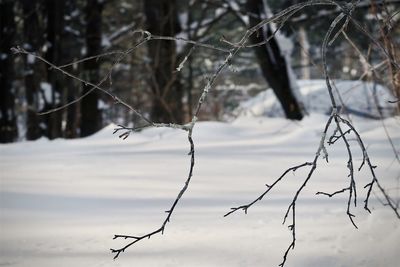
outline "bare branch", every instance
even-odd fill
[[[126,249],[138,242],[144,239],[149,239],[153,236],[157,234],[163,234],[166,226],[170,221],[172,215],[174,211],[180,200],[186,191],[188,187],[192,177],[195,163],[195,152],[194,143],[192,137],[192,127],[188,134],[188,140],[190,145],[190,149],[189,154],[191,159],[189,173],[184,185],[179,192],[170,209],[166,211],[167,216],[159,228],[149,233],[145,234],[141,236],[119,235],[115,235],[113,239],[123,238],[124,239],[133,239],[133,241],[118,249],[110,249],[112,253],[115,253],[114,259],[118,258],[121,252],[125,252]]]
[[[317,192],[316,195],[325,195],[329,197],[342,193],[349,192],[346,212],[352,224],[357,228],[350,208],[353,202],[356,207],[357,196],[356,183],[354,172],[353,152],[350,146],[348,137],[350,134],[354,135],[363,154],[363,159],[359,170],[364,166],[368,167],[372,176],[371,180],[365,187],[367,191],[364,208],[370,212],[368,204],[373,187],[375,183],[388,205],[400,220],[398,205],[388,194],[378,180],[375,173],[376,166],[372,165],[365,146],[360,135],[349,120],[340,117],[328,71],[327,58],[327,50],[341,33],[345,34],[346,27],[351,22],[387,55],[385,48],[351,16],[360,1],[353,1],[349,3],[344,3],[331,0],[311,0],[296,4],[261,22],[246,31],[237,42],[229,41],[223,38],[222,42],[230,47],[228,49],[209,44],[178,37],[161,36],[153,35],[147,31],[134,31],[140,34],[139,41],[132,47],[125,51],[108,52],[97,56],[83,59],[61,66],[56,66],[42,57],[27,51],[19,47],[13,49],[13,53],[31,55],[45,63],[55,70],[69,77],[93,87],[85,94],[61,107],[49,111],[43,114],[55,112],[78,102],[96,89],[113,98],[115,102],[124,106],[133,112],[145,122],[145,126],[133,127],[126,127],[120,124],[114,130],[114,134],[119,134],[119,138],[125,139],[132,133],[150,127],[161,127],[172,128],[187,131],[190,161],[189,170],[184,184],[178,192],[170,207],[166,212],[166,216],[158,228],[142,235],[128,235],[116,234],[113,239],[123,239],[130,240],[124,246],[111,250],[115,259],[133,245],[143,240],[148,239],[155,235],[163,233],[181,199],[187,190],[191,181],[195,164],[195,147],[192,135],[198,117],[204,103],[217,78],[228,65],[241,49],[262,45],[269,41],[280,28],[295,14],[306,7],[326,5],[339,7],[340,14],[332,21],[322,42],[322,59],[324,75],[332,107],[332,112],[326,122],[313,160],[288,168],[270,185],[256,198],[249,203],[233,208],[223,216],[228,216],[240,210],[247,214],[248,209],[261,200],[286,177],[288,173],[303,168],[310,167],[302,183],[296,191],[283,217],[283,225],[288,221],[288,228],[291,233],[292,239],[283,256],[283,260],[279,265],[283,267],[287,260],[290,250],[295,249],[296,239],[296,202],[312,177],[317,167],[318,161],[321,155],[328,161],[328,155],[325,144],[332,145],[339,140],[343,140],[348,156],[347,167],[349,171],[349,186],[331,193]],[[177,71],[181,70],[195,48],[200,47],[224,53],[224,59],[207,81],[198,100],[190,123],[183,125],[168,123],[154,123],[128,104],[109,91],[101,87],[106,80],[111,77],[113,68],[129,54],[145,43],[153,40],[178,41],[193,45],[188,53],[178,66]],[[88,82],[64,70],[68,66],[114,54],[119,55],[107,74],[98,84]],[[248,46],[249,38],[261,28],[270,23],[277,23],[277,29],[266,41]],[[327,134],[333,122],[336,127],[331,137],[327,138]],[[398,68],[398,63],[392,63]]]

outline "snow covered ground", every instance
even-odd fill
[[[306,170],[300,170],[290,175],[262,201],[249,210],[249,214],[237,213],[225,218],[223,216],[230,208],[252,200],[265,189],[265,184],[273,181],[287,168],[313,159],[327,116],[317,109],[311,109],[310,115],[300,122],[262,116],[241,116],[232,123],[200,122],[195,126],[196,163],[192,182],[166,229],[166,234],[142,241],[129,249],[113,262],[109,249],[125,244],[124,240],[112,240],[113,234],[142,234],[158,228],[186,178],[190,162],[186,133],[170,129],[149,129],[123,140],[112,134],[114,126],[110,125],[94,136],[85,139],[25,142],[0,146],[0,266],[76,267],[107,266],[277,266],[291,240],[291,234],[282,223],[283,216],[297,188],[305,178]],[[346,215],[347,194],[330,198],[314,194],[318,191],[333,192],[348,185],[347,155],[342,143],[328,148],[330,162],[319,161],[318,169],[297,203],[297,241],[295,250],[291,251],[286,266],[352,266],[398,266],[400,246],[400,223],[391,210],[381,205],[374,194],[371,204],[372,215],[361,209],[366,192],[363,186],[369,182],[370,176],[366,169],[356,174],[359,200],[358,207],[353,209],[358,230],[352,226]],[[353,117],[354,124],[364,139],[381,182],[394,198],[399,198],[400,165],[395,158],[380,121]],[[396,147],[400,146],[400,117],[386,118],[384,122]],[[356,163],[361,163],[361,155],[355,142],[351,142]],[[302,89],[311,92],[311,86],[302,85]]]

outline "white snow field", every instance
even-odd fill
[[[190,187],[178,205],[164,234],[143,240],[131,247],[114,261],[109,248],[119,248],[127,240],[111,240],[114,234],[141,235],[160,227],[169,208],[186,179],[190,162],[186,132],[170,129],[148,129],[123,140],[112,134],[114,126],[110,125],[94,136],[85,139],[24,142],[0,146],[0,175],[1,179],[0,198],[0,266],[36,267],[149,266],[278,266],[287,247],[291,241],[291,233],[281,220],[299,185],[304,181],[308,169],[302,169],[290,174],[268,195],[245,214],[241,212],[222,217],[232,207],[247,203],[255,198],[289,167],[313,160],[327,116],[318,109],[310,109],[310,115],[300,122],[293,122],[277,117],[245,115],[230,123],[200,122],[195,125],[196,163]],[[317,169],[305,190],[301,194],[296,206],[296,248],[290,252],[285,266],[310,267],[400,266],[400,223],[393,211],[378,202],[382,197],[375,187],[370,204],[372,214],[368,214],[362,207],[366,192],[363,187],[372,179],[367,167],[356,173],[358,196],[358,206],[352,209],[358,229],[354,228],[346,215],[347,193],[329,197],[314,194],[319,191],[333,192],[349,185],[346,150],[342,142],[328,147],[329,163],[319,160]],[[352,116],[354,124],[364,139],[380,181],[394,199],[399,199],[400,168],[380,121]],[[400,117],[394,117],[383,120],[396,148],[400,146]],[[356,164],[361,164],[361,154],[356,141],[351,141]],[[317,93],[311,86],[302,84],[302,91]],[[252,108],[261,103],[254,101]]]

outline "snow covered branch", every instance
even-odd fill
[[[377,40],[352,17],[353,12],[361,1],[354,1],[347,3],[330,0],[311,0],[296,4],[269,18],[264,19],[253,27],[245,31],[238,41],[222,39],[223,46],[205,43],[180,37],[155,35],[147,31],[140,30],[133,33],[140,35],[137,42],[130,48],[124,51],[114,51],[90,57],[60,66],[55,65],[39,55],[18,47],[13,49],[13,53],[29,55],[45,63],[52,69],[91,87],[86,93],[60,107],[55,108],[40,114],[42,115],[56,112],[80,101],[94,91],[98,90],[112,98],[116,104],[120,104],[131,111],[143,121],[143,125],[131,127],[119,125],[115,128],[114,132],[119,138],[126,139],[130,134],[150,127],[179,129],[187,132],[190,159],[189,170],[182,186],[178,192],[159,227],[142,235],[134,235],[116,234],[113,239],[125,239],[127,243],[119,248],[110,248],[115,259],[135,244],[159,234],[164,234],[167,225],[170,221],[178,205],[188,188],[192,179],[195,162],[195,145],[192,135],[200,113],[205,102],[217,79],[225,68],[230,65],[232,61],[242,49],[263,45],[270,41],[281,27],[293,16],[304,8],[312,6],[337,6],[340,12],[331,23],[322,42],[322,60],[325,80],[332,108],[332,112],[326,122],[316,151],[311,160],[288,168],[271,184],[267,184],[265,190],[257,197],[246,204],[231,208],[224,216],[228,216],[238,211],[242,211],[246,214],[251,207],[262,200],[272,189],[277,190],[281,181],[286,178],[288,173],[295,172],[300,169],[307,169],[308,171],[302,183],[297,189],[292,198],[283,217],[283,224],[287,223],[292,237],[291,242],[283,254],[282,267],[286,264],[290,251],[294,249],[296,244],[296,206],[300,195],[307,186],[318,166],[318,161],[321,157],[328,162],[328,153],[325,145],[338,145],[337,141],[342,140],[347,153],[348,186],[330,193],[320,191],[315,194],[331,197],[344,193],[348,193],[346,213],[352,225],[357,228],[352,211],[352,205],[357,206],[357,191],[353,152],[354,151],[349,142],[351,136],[356,139],[363,156],[362,162],[358,169],[359,172],[364,166],[368,168],[372,177],[370,182],[365,185],[366,193],[364,201],[364,209],[370,212],[369,202],[372,191],[375,185],[384,198],[385,203],[395,214],[400,220],[399,207],[384,188],[375,173],[376,166],[372,164],[365,145],[359,133],[350,121],[343,118],[339,113],[339,109],[333,90],[327,64],[327,50],[333,44],[340,34],[344,33],[349,25],[353,25],[369,38],[384,54],[388,54],[384,46]],[[181,42],[188,44],[192,47],[175,69],[179,73],[185,66],[186,60],[191,57],[194,49],[203,48],[222,53],[224,56],[217,68],[207,79],[199,97],[192,116],[189,123],[185,124],[162,122],[154,122],[146,116],[113,93],[104,87],[104,83],[111,79],[113,70],[125,57],[144,44],[155,40]],[[78,64],[90,60],[96,60],[104,56],[117,55],[106,75],[97,83],[88,82],[82,78],[67,71],[66,67],[74,64]],[[277,26],[270,36],[263,41],[255,44],[249,44],[250,37],[263,27],[274,22]],[[398,69],[398,63],[394,60],[390,62]],[[329,136],[330,127],[334,127],[333,134]]]
[[[120,248],[116,249],[111,249],[111,253],[115,253],[114,259],[118,258],[121,252],[125,252],[126,249],[138,242],[144,239],[149,239],[153,236],[157,234],[163,234],[166,227],[167,223],[169,223],[172,215],[175,209],[183,195],[186,191],[188,187],[192,177],[195,163],[195,152],[194,143],[192,137],[192,128],[190,128],[188,136],[188,141],[190,145],[190,149],[189,153],[190,157],[190,167],[189,171],[188,176],[184,184],[170,208],[169,210],[165,211],[167,215],[161,226],[157,229],[153,231],[146,234],[140,236],[122,235],[115,235],[113,239],[120,239],[118,238],[133,240],[124,246]]]
[[[327,49],[346,28],[349,22],[355,22],[351,15],[356,5],[360,1],[353,1],[351,7],[342,7],[342,11],[332,22],[325,36],[322,46],[322,55],[324,72],[326,83],[330,98],[332,107],[332,112],[325,126],[318,149],[312,162],[308,162],[289,168],[278,178],[270,185],[266,185],[267,189],[263,193],[250,203],[233,208],[223,216],[227,216],[237,211],[242,210],[246,213],[251,206],[260,201],[284,178],[287,173],[304,167],[311,166],[306,178],[296,192],[284,215],[283,224],[285,224],[291,214],[291,221],[288,227],[292,234],[292,240],[285,252],[284,251],[283,261],[278,265],[282,267],[286,264],[289,251],[295,248],[296,238],[296,203],[300,194],[311,178],[317,166],[318,159],[323,151],[328,162],[328,155],[325,148],[325,143],[332,145],[340,139],[344,142],[348,156],[347,166],[349,170],[349,186],[331,193],[321,192],[315,193],[318,195],[324,195],[331,197],[341,193],[349,192],[346,213],[354,227],[357,228],[354,219],[355,215],[351,213],[351,204],[357,205],[357,196],[356,181],[354,171],[353,153],[349,142],[348,135],[352,133],[355,137],[363,154],[363,159],[361,165],[358,169],[359,172],[366,163],[372,175],[372,181],[365,186],[367,193],[364,202],[364,209],[371,213],[368,205],[373,185],[376,184],[380,192],[384,197],[386,203],[383,203],[392,209],[398,219],[400,219],[399,209],[397,204],[387,193],[380,183],[376,176],[375,171],[376,166],[372,165],[366,148],[360,135],[354,127],[351,122],[341,117],[338,113],[338,109],[331,84],[328,71],[326,54]],[[327,133],[329,128],[333,122],[337,126],[330,138],[326,140]],[[359,29],[368,36],[373,37],[363,28],[357,23]],[[374,41],[386,54],[386,50],[375,40]],[[342,21],[344,21],[334,35],[334,31]],[[343,125],[349,129],[342,130]]]

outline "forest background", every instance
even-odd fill
[[[95,84],[126,102],[154,122],[188,123],[192,117],[195,106],[205,84],[224,59],[224,49],[229,49],[229,42],[236,42],[244,31],[263,19],[284,8],[297,3],[297,1],[229,0],[124,1],[76,0],[22,0],[18,1],[1,0],[1,55],[0,59],[1,79],[1,113],[0,141],[4,143],[25,140],[84,137],[93,134],[111,122],[128,126],[140,126],[144,122],[135,113],[116,103],[114,98],[93,89],[91,84]],[[279,34],[264,45],[244,49],[229,63],[230,67],[222,72],[199,115],[200,120],[232,120],[239,103],[271,87],[282,106],[287,118],[299,120],[307,113],[297,96],[292,71],[301,79],[322,78],[321,43],[329,23],[340,12],[336,6],[314,6],[293,16],[285,23]],[[340,35],[327,52],[329,70],[331,78],[346,80],[366,80],[386,85],[396,97],[400,96],[399,73],[391,64],[397,59],[400,34],[398,9],[399,1],[362,1],[352,15],[387,48],[388,55],[382,54],[366,36],[358,33],[354,26],[348,25],[347,36]],[[174,37],[172,40],[154,40],[138,45],[144,33],[137,30],[147,30],[154,36]],[[260,42],[272,36],[273,28],[266,26],[261,33],[251,38],[252,43]],[[14,55],[11,50],[14,46],[32,54]],[[53,67],[57,66],[81,79],[72,79]],[[50,66],[35,57],[41,56],[54,65]],[[193,42],[206,44],[213,48],[195,46]]]

